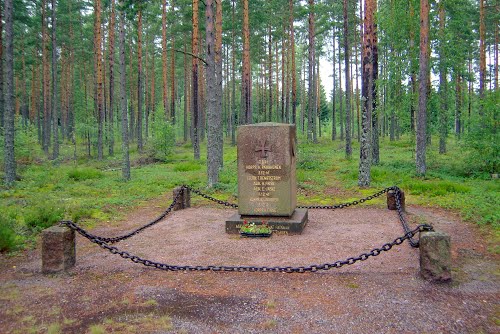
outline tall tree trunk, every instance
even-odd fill
[[[352,156],[351,135],[351,115],[350,78],[350,67],[348,35],[348,0],[344,0],[343,4],[344,32],[344,44],[345,78],[346,105],[346,109],[345,116],[346,114],[345,124],[346,156],[349,160]]]
[[[269,24],[268,29],[268,70],[267,75],[268,73],[268,77],[267,84],[268,82],[269,106],[268,117],[264,116],[264,120],[270,120],[272,116],[273,104],[273,61],[272,44],[272,40],[271,27]],[[278,110],[276,110],[276,113],[278,113]],[[281,115],[281,121],[283,115]],[[277,83],[275,84],[278,84],[278,80]]]
[[[231,136],[231,143],[233,146],[236,145],[236,127],[238,123],[238,113],[236,109],[236,72],[235,37],[235,31],[234,27],[235,19],[235,0],[232,0],[231,15],[231,23],[233,28],[231,30],[231,39],[232,37],[231,46],[231,58],[232,62],[231,69],[231,105],[232,103],[231,112],[232,117]]]
[[[419,77],[419,108],[417,118],[416,145],[416,173],[424,176],[426,172],[426,138],[427,116],[427,83],[428,79],[429,43],[429,4],[428,0],[420,0],[421,7],[420,12],[420,44]]]
[[[167,7],[166,0],[162,0],[162,71],[163,85],[162,87],[164,112],[166,117],[170,117],[168,112],[167,89],[168,85],[167,80],[167,46],[166,23],[166,5]]]
[[[379,114],[377,104],[377,92],[378,68],[378,43],[377,26],[376,21],[373,17],[373,23],[372,30],[373,28],[372,49],[373,72],[372,74],[370,84],[371,102],[372,108],[371,117],[372,125],[371,123],[372,138],[371,142],[372,146],[372,164],[377,165],[380,163],[379,126]],[[370,10],[375,18],[377,11],[377,0],[372,0],[370,3],[372,7]]]
[[[242,85],[242,99],[243,103],[242,108],[242,116],[240,120],[240,124],[249,124],[253,123],[252,106],[252,83],[251,78],[250,55],[250,43],[249,20],[248,0],[243,0],[243,62]]]
[[[176,90],[175,69],[175,38],[173,34],[172,37],[172,43],[170,71],[171,90],[170,107],[171,116],[172,122],[174,125],[176,122]]]
[[[95,49],[96,71],[96,92],[97,98],[98,124],[98,141],[97,145],[98,151],[98,159],[101,160],[103,159],[103,134],[104,112],[103,87],[102,59],[102,52],[101,47],[102,43],[101,24],[101,13],[102,11],[101,0],[95,0],[95,15],[94,30],[95,36],[94,45]]]
[[[282,120],[284,123],[288,123],[288,116],[285,112],[285,90],[286,92],[285,86],[285,82],[286,78],[285,73],[285,54],[286,50],[285,45],[285,39],[283,36],[281,46],[282,44],[281,53],[281,89],[281,108]],[[278,50],[276,50],[276,53],[278,53]]]
[[[484,102],[486,83],[486,55],[485,36],[486,34],[485,17],[484,0],[479,0],[479,15],[480,13],[479,22],[479,37],[480,41],[479,48],[479,89],[480,105],[479,107],[480,123],[482,126],[486,123],[483,118],[484,114]]]
[[[290,20],[289,24],[290,28],[290,48],[289,52],[291,53],[292,60],[291,58],[292,65],[291,63],[292,85],[292,123],[296,125],[296,117],[297,95],[297,87],[296,72],[295,51],[295,47],[294,24],[294,0],[289,0]]]
[[[198,46],[199,24],[198,20],[199,10],[199,0],[192,0],[193,7],[193,11],[192,22],[193,26],[192,33],[192,52],[194,56],[192,58],[192,96],[193,134],[193,143],[194,157],[197,161],[200,159],[199,134],[199,109],[198,101],[199,95],[198,86],[199,82],[198,73]]]
[[[206,0],[206,10],[205,14],[206,20],[206,59],[207,63],[206,70],[206,76],[207,92],[206,96],[207,116],[207,166],[208,186],[211,187],[218,182],[218,177],[220,165],[220,160],[222,160],[222,154],[220,142],[222,141],[222,116],[218,101],[222,97],[218,95],[218,80],[216,66],[217,56],[220,62],[220,54],[216,56],[217,42],[215,42],[214,12],[215,0]]]
[[[115,8],[115,0],[111,0],[111,9],[109,27],[109,63],[109,108],[108,127],[109,141],[109,145],[108,152],[110,156],[114,155],[114,84],[114,80],[115,44],[115,23],[116,19]]]
[[[49,97],[50,89],[49,67],[48,54],[48,38],[46,13],[47,5],[46,0],[42,0],[42,51],[43,83],[42,87],[43,87],[42,93],[43,97],[43,112],[42,141],[42,146],[45,153],[48,154],[49,150],[50,140],[50,95]]]
[[[130,170],[129,147],[129,142],[127,112],[126,83],[125,47],[125,11],[121,9],[120,14],[119,48],[120,84],[120,104],[121,112],[122,134],[122,175],[123,179],[128,180],[130,179]],[[120,0],[122,6],[124,0]]]
[[[189,97],[188,99],[189,91],[189,69],[187,58],[187,52],[186,54],[187,46],[185,42],[184,47],[184,56],[183,60],[184,64],[184,112],[183,122],[184,120],[183,129],[183,136],[184,142],[187,142],[188,138],[188,109],[189,111],[188,105]]]
[[[415,60],[413,55],[413,51],[415,47],[415,34],[413,22],[414,15],[415,9],[414,11],[413,1],[409,1],[410,28],[410,37],[409,44],[410,52],[409,50],[410,66],[410,129],[413,134],[415,131],[415,98],[417,93],[416,90],[416,67]]]
[[[345,137],[344,125],[343,116],[344,115],[343,108],[343,103],[342,84],[341,86],[342,78],[342,71],[341,66],[342,62],[341,53],[341,34],[339,33],[338,37],[339,53],[338,51],[339,63],[339,103],[340,103],[339,108],[339,112],[340,134],[340,140],[343,141]]]
[[[447,68],[446,61],[447,57],[445,53],[445,12],[443,0],[440,0],[439,5],[439,39],[440,37],[439,46],[439,81],[440,103],[439,126],[439,153],[442,154],[446,153],[447,122],[448,105],[447,100],[448,96],[447,87]]]
[[[4,47],[3,40],[3,33],[0,33],[0,134],[4,133],[3,132],[4,126],[4,117],[5,111],[4,106],[4,58],[3,51]],[[0,32],[3,32],[3,23],[2,10],[2,6],[0,6]],[[33,75],[33,81],[35,80]],[[34,96],[34,94],[31,95]]]
[[[216,121],[217,125],[217,134],[216,139],[217,153],[217,158],[216,162],[220,170],[223,166],[223,116],[222,111],[223,107],[223,74],[222,67],[223,69],[222,56],[222,22],[223,18],[222,11],[223,7],[222,4],[222,0],[215,0],[216,7],[215,48],[215,63],[216,85],[216,111],[218,116]]]
[[[461,77],[459,71],[455,69],[455,85],[456,83],[455,90],[455,134],[458,139],[460,139],[461,133],[462,132],[461,125],[461,118],[462,102]]]
[[[309,141],[313,141],[314,124],[315,111],[317,103],[315,99],[316,95],[315,60],[316,62],[315,51],[315,44],[314,9],[314,0],[308,0],[309,7],[308,28],[308,72],[308,81],[309,85],[308,90],[308,126],[307,137]]]
[[[336,140],[337,133],[336,128],[336,79],[335,64],[336,66],[335,59],[336,57],[335,52],[336,54],[335,47],[335,26],[333,26],[332,29],[332,77],[333,83],[332,81],[333,86],[332,93],[332,135],[331,137],[332,141]]]
[[[137,51],[138,53],[137,58],[138,62],[137,79],[137,101],[138,105],[137,122],[137,144],[138,150],[141,154],[143,150],[143,135],[142,131],[143,115],[143,81],[142,58],[142,11],[140,8],[138,12],[137,32],[138,36],[137,45]]]
[[[370,121],[375,107],[376,91],[377,64],[376,43],[377,39],[376,34],[375,16],[377,5],[375,0],[365,0],[365,10],[363,44],[362,57],[362,92],[363,106],[361,126],[362,130],[360,145],[360,156],[358,186],[363,187],[369,187],[371,180],[371,174],[372,150],[371,145],[374,138],[371,135],[371,131],[377,131],[378,124]]]
[[[51,26],[52,34],[52,99],[52,109],[53,137],[54,135],[53,144],[53,153],[52,158],[57,159],[59,155],[59,133],[57,103],[57,55],[56,32],[56,19],[55,0],[52,0],[51,5],[51,20],[52,28]]]
[[[14,31],[13,26],[13,18],[14,14],[13,9],[13,0],[5,0],[4,4],[5,16],[5,63],[6,67],[5,88],[5,93],[4,126],[4,152],[5,174],[5,185],[8,187],[12,186],[16,179],[16,165],[14,147],[15,134],[14,113],[14,51],[13,44],[14,40],[13,35]]]

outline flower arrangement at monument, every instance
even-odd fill
[[[240,235],[246,237],[270,237],[272,234],[272,228],[264,221],[262,221],[262,224],[257,224],[254,222],[249,223],[246,219],[243,223],[242,227],[240,229]]]

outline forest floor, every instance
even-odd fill
[[[0,333],[11,333],[302,333],[498,333],[500,329],[500,254],[489,251],[482,231],[475,225],[461,221],[457,215],[441,209],[409,205],[407,211],[413,226],[423,222],[432,223],[437,230],[449,233],[452,239],[453,281],[445,285],[425,282],[419,275],[419,252],[405,243],[368,260],[338,269],[302,274],[264,273],[167,272],[141,266],[106,251],[77,235],[77,265],[66,274],[46,275],[41,274],[40,247],[10,256],[0,255]],[[171,264],[208,265],[298,266],[333,262],[361,254],[403,235],[396,213],[377,205],[337,210],[309,210],[309,222],[302,235],[290,236],[274,236],[268,239],[245,239],[224,233],[224,221],[235,211],[204,205],[174,212],[160,223],[136,236],[118,243],[117,247],[144,258]],[[165,198],[151,201],[126,216],[123,221],[99,224],[92,232],[99,235],[115,236],[143,225],[161,212],[169,201]]]

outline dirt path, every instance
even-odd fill
[[[451,235],[453,250],[453,283],[446,285],[431,284],[419,278],[418,251],[405,243],[382,255],[354,265],[323,272],[300,274],[262,273],[165,272],[136,264],[111,254],[81,238],[77,237],[77,266],[68,274],[45,276],[40,273],[41,263],[39,249],[14,258],[0,257],[0,333],[68,333],[384,333],[498,333],[500,329],[500,290],[498,257],[488,254],[477,230],[443,211],[409,206],[410,218],[419,217]],[[235,211],[202,207],[176,212],[154,227],[116,246],[135,255],[171,264],[208,265],[304,265],[335,262],[371,250],[403,234],[395,212],[377,208],[359,208],[334,211],[311,210],[309,223],[302,236],[277,236],[264,240],[241,239],[224,233],[224,219]],[[120,226],[101,227],[92,232],[101,235],[113,236],[142,225],[162,210],[157,205],[136,211]]]

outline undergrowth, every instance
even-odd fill
[[[120,152],[99,162],[85,155],[85,147],[78,147],[77,160],[73,160],[74,146],[67,144],[61,146],[62,158],[55,162],[42,157],[43,153],[31,150],[30,157],[19,162],[18,173],[23,178],[10,189],[0,188],[0,251],[11,251],[31,244],[39,231],[54,224],[61,219],[70,219],[88,226],[101,222],[117,221],[126,213],[152,199],[170,197],[173,187],[183,184],[187,184],[205,191],[222,200],[237,201],[237,163],[236,148],[226,143],[224,150],[224,166],[221,171],[219,183],[211,189],[205,189],[206,179],[206,146],[202,145],[201,160],[195,162],[190,144],[177,145],[169,155],[169,159],[162,163],[148,164],[133,163],[131,182],[124,182],[121,178]],[[406,193],[408,203],[450,209],[461,214],[462,218],[487,227],[495,233],[500,233],[500,183],[482,170],[472,168],[461,144],[453,139],[449,141],[447,154],[441,155],[437,153],[437,147],[431,146],[428,153],[428,172],[426,177],[416,176],[414,164],[414,144],[410,138],[404,137],[399,141],[381,140],[381,164],[372,167],[372,177],[371,188],[361,190],[357,185],[359,144],[353,141],[353,157],[346,160],[343,143],[339,141],[332,142],[326,137],[320,138],[320,144],[309,143],[299,135],[297,158],[297,173],[298,203],[303,204],[333,204],[352,200],[375,192],[382,188],[394,185],[401,187]],[[209,204],[203,199],[193,196],[193,205]],[[141,161],[141,155],[132,149],[131,161]],[[377,199],[365,205],[383,205],[383,199]],[[164,199],[164,208],[170,204],[170,199]]]

